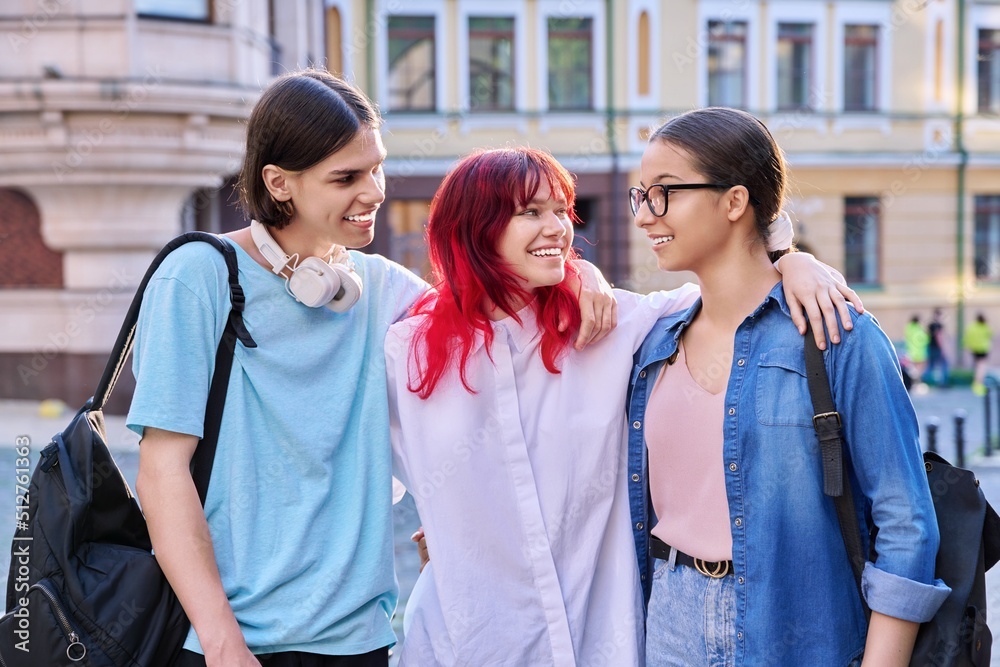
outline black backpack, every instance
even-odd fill
[[[987,622],[987,603],[985,573],[1000,559],[1000,518],[985,498],[972,471],[951,466],[945,459],[928,451],[923,457],[940,533],[940,544],[936,560],[935,575],[953,589],[933,618],[920,626],[910,663],[914,667],[988,667],[990,663],[992,638]],[[862,571],[868,559],[863,552],[861,537],[844,457],[840,415],[835,408],[822,356],[810,332],[805,345],[806,371],[815,414],[813,421],[820,445],[825,495],[833,498],[845,546],[860,595]],[[867,616],[871,614],[862,595],[861,600]],[[874,545],[876,530],[873,529],[870,544]]]
[[[205,432],[192,461],[193,476],[203,504],[207,492],[236,341],[247,347],[257,346],[243,324],[244,295],[239,283],[236,250],[216,236],[192,231],[173,240],[156,256],[138,288],[95,394],[41,453],[26,496],[18,496],[18,526],[13,539],[5,615],[0,620],[0,666],[56,667],[67,664],[95,667],[155,667],[174,663],[189,630],[188,620],[152,554],[148,531],[138,504],[107,448],[103,409],[131,351],[144,290],[155,270],[171,251],[193,240],[210,243],[225,256],[232,308],[219,345],[206,413]]]

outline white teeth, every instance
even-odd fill
[[[662,244],[673,240],[675,236],[669,235],[671,236],[667,236],[657,237],[653,239],[652,238],[652,242],[653,246]]]
[[[366,222],[371,221],[374,217],[374,212],[362,215],[357,215],[345,216],[345,219],[352,221],[359,222]]]
[[[538,257],[551,256],[559,256],[563,253],[560,249],[553,248],[549,249],[541,249],[528,252],[533,255]]]

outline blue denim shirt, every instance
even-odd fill
[[[734,355],[726,391],[723,436],[724,475],[732,533],[737,596],[737,665],[846,665],[863,652],[867,627],[831,499],[823,495],[819,446],[812,424],[813,410],[806,378],[803,339],[794,326],[779,282],[760,306],[736,329]],[[828,347],[824,357],[837,409],[841,413],[853,488],[860,522],[872,521],[879,529],[875,544],[878,560],[865,566],[863,592],[872,611],[915,622],[929,621],[951,590],[933,576],[939,533],[921,457],[915,413],[903,385],[893,347],[872,316],[852,311],[853,331],[841,331],[842,343]],[[649,530],[657,522],[650,504],[644,431],[645,407],[662,363],[675,352],[681,335],[700,307],[700,301],[687,310],[659,320],[636,355],[628,403],[630,504],[636,550],[646,601],[650,594]],[[862,525],[865,542],[870,531]]]

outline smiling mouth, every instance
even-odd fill
[[[372,211],[364,214],[344,216],[344,219],[353,222],[369,222],[373,221],[375,217],[376,211]]]
[[[653,246],[657,246],[672,241],[674,238],[673,234],[668,236],[663,236],[657,237],[652,239]]]
[[[532,256],[539,257],[562,257],[562,250],[555,248],[549,248],[547,249],[542,249],[530,251],[529,252]]]

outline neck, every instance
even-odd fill
[[[499,321],[511,316],[506,312],[497,306],[490,300],[486,298],[484,310],[487,316],[491,321]],[[517,313],[533,300],[533,293],[528,301],[516,297],[511,300],[510,304],[513,313]]]
[[[702,306],[698,317],[713,326],[734,332],[745,319],[757,308],[781,277],[768,258],[765,250],[756,247],[749,254],[744,246],[740,245],[732,251],[715,255],[707,266],[696,268],[702,295]]]
[[[304,258],[314,256],[327,260],[336,249],[336,244],[327,239],[317,238],[313,235],[303,232],[301,226],[297,226],[294,222],[280,230],[272,228],[267,229],[288,256],[298,254],[300,262]]]

